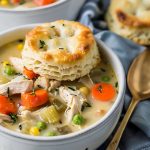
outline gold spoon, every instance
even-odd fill
[[[110,143],[107,148],[107,150],[116,150],[120,141],[122,135],[130,117],[132,114],[136,106],[139,102],[148,98],[150,98],[150,50],[146,50],[138,56],[133,62],[129,70],[127,79],[128,85],[129,88],[133,97],[130,104],[128,109],[115,135]]]

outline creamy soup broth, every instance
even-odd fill
[[[113,104],[117,96],[118,90],[118,82],[116,78],[116,76],[108,60],[102,55],[101,56],[102,59],[99,65],[93,70],[91,72],[88,76],[81,78],[78,80],[72,82],[66,81],[61,83],[61,85],[66,86],[74,90],[80,90],[80,88],[84,87],[88,88],[89,92],[89,93],[86,97],[90,107],[86,107],[81,113],[82,117],[84,118],[84,122],[80,125],[76,124],[72,121],[68,124],[65,114],[65,109],[59,112],[58,110],[58,115],[60,116],[60,120],[58,122],[54,123],[50,123],[41,118],[38,114],[39,114],[42,109],[48,105],[48,106],[52,104],[52,101],[50,104],[46,104],[42,106],[38,107],[33,110],[27,110],[30,112],[24,112],[27,113],[32,113],[36,116],[34,117],[27,116],[23,118],[22,118],[19,113],[20,109],[22,112],[21,100],[20,95],[18,95],[12,96],[12,101],[15,102],[18,108],[18,116],[16,121],[14,122],[2,121],[1,125],[9,129],[26,134],[36,135],[43,136],[52,136],[65,134],[80,130],[81,129],[86,128],[99,120],[109,111]],[[17,73],[12,76],[9,76],[5,74],[3,68],[4,63],[10,63],[10,57],[21,57],[21,50],[23,46],[22,45],[24,44],[24,40],[17,40],[19,41],[12,42],[8,44],[7,44],[0,48],[0,60],[1,64],[0,71],[0,84],[2,84],[6,83],[10,81],[18,75]],[[114,87],[115,91],[115,95],[112,100],[107,101],[95,100],[92,96],[91,92],[92,84],[96,84],[97,83],[106,83],[110,84]],[[45,122],[46,126],[47,127],[42,127],[45,129],[40,129],[38,133],[31,133],[31,128],[37,127],[38,122]],[[58,92],[56,91],[55,90],[51,92]]]

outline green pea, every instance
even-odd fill
[[[46,136],[57,136],[57,133],[53,131],[51,131],[47,133]]]
[[[82,115],[78,114],[76,114],[73,118],[72,122],[77,125],[82,125],[85,121],[85,120]]]
[[[102,76],[101,79],[103,82],[109,82],[110,81],[110,77],[108,76]]]
[[[6,65],[4,68],[4,73],[5,73],[9,76],[14,75],[16,73],[14,69],[11,65]]]
[[[41,130],[43,130],[47,128],[47,126],[45,122],[38,121],[40,122],[37,123],[37,127]]]

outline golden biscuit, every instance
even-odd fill
[[[132,40],[137,43],[144,45],[150,45],[150,0],[112,0],[106,16],[106,19],[108,23],[110,30],[114,32]]]
[[[74,80],[87,74],[95,67],[100,60],[99,52],[93,35],[89,28],[77,22],[71,21],[60,20],[50,23],[44,24],[35,28],[27,34],[24,49],[22,53],[22,57],[24,65],[29,69],[33,70],[36,73],[42,75],[40,76],[45,76],[50,79],[63,80]]]

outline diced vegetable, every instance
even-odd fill
[[[104,82],[109,82],[110,81],[110,77],[108,76],[102,76],[101,80]]]
[[[97,99],[95,100],[107,101],[112,100],[115,96],[116,92],[114,87],[110,84],[106,83],[97,83],[99,84],[95,84],[92,88],[92,94],[93,98]]]
[[[56,123],[59,122],[60,118],[60,116],[58,112],[55,107],[56,106],[50,105],[52,106],[47,107],[42,110],[41,109],[40,116],[44,121],[54,124],[52,123]]]
[[[53,131],[49,131],[46,135],[47,136],[57,136],[57,133]]]
[[[5,6],[7,6],[9,4],[8,0],[1,0],[0,3],[0,5]]]
[[[29,133],[31,134],[29,135],[37,136],[41,133],[40,132],[38,128],[36,127],[31,127]]]
[[[72,122],[77,125],[82,125],[85,121],[85,120],[82,115],[78,114],[76,114],[73,118]]]
[[[17,112],[17,108],[14,103],[5,96],[0,95],[0,113],[4,114],[8,114],[7,115],[11,113],[16,114]]]
[[[21,102],[24,107],[25,105],[25,108],[30,109],[40,106],[48,102],[48,92],[46,90],[42,89],[35,91],[35,93],[29,92],[31,93],[25,93],[21,94]]]
[[[19,5],[21,5],[25,3],[27,1],[25,0],[20,0]]]
[[[47,5],[55,2],[57,0],[34,0],[35,4],[39,6]]]
[[[31,70],[29,70],[25,67],[24,66],[23,74],[29,79],[34,79],[38,77],[38,75]]]
[[[66,105],[64,104],[60,101],[56,99],[54,100],[53,100],[52,104],[54,105],[56,109],[60,112],[66,109]]]
[[[2,64],[4,68],[6,65],[10,65],[8,61],[3,61]]]
[[[17,5],[15,4],[19,4],[21,0],[10,0],[12,4]]]
[[[83,95],[88,96],[90,92],[88,88],[86,87],[81,87],[79,90]]]
[[[20,43],[17,45],[17,49],[20,51],[22,51],[22,50],[24,46],[22,43]]]
[[[45,122],[40,121],[37,123],[37,127],[41,130],[43,130],[47,128],[47,126]]]
[[[9,76],[14,75],[16,72],[14,69],[12,65],[8,64],[7,63],[4,67],[4,73],[8,75]]]

